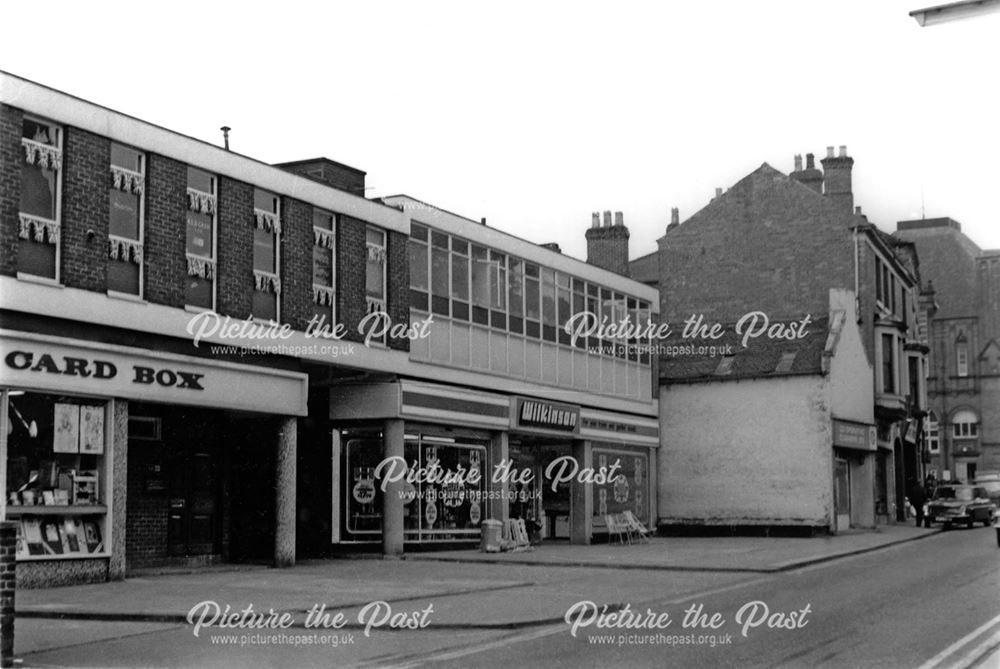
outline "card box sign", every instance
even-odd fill
[[[515,416],[517,426],[522,427],[542,428],[552,430],[575,433],[579,430],[580,418],[580,406],[553,403],[524,398],[518,398]]]
[[[38,341],[18,336],[0,336],[0,374],[7,385],[71,394],[78,393],[173,403],[301,416],[306,415],[307,378],[305,374],[213,360],[171,355],[84,342],[62,343],[47,340]],[[103,427],[92,421],[85,426],[96,432]]]
[[[875,426],[857,423],[852,423],[833,419],[833,445],[839,447],[870,451],[876,451],[876,431]]]

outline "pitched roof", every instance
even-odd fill
[[[659,281],[659,251],[656,251],[634,259],[629,262],[629,276],[634,280],[651,285],[656,286]]]
[[[983,254],[979,247],[961,232],[960,227],[951,225],[951,219],[934,219],[921,226],[907,225],[913,222],[901,222],[895,236],[915,244],[920,264],[921,277],[924,282],[932,281],[935,292],[935,300],[939,307],[935,319],[942,319],[975,316],[977,312],[976,293],[977,284],[975,259]]]
[[[788,376],[819,375],[824,373],[823,359],[830,331],[830,318],[825,317],[809,322],[804,338],[791,340],[760,338],[751,339],[743,347],[742,336],[736,333],[735,323],[724,324],[724,335],[713,341],[671,339],[663,342],[663,349],[677,353],[673,355],[662,354],[660,358],[660,382],[664,385],[730,380],[775,378]],[[700,346],[715,347],[714,353],[697,351]],[[673,326],[674,332],[680,333],[683,326]],[[731,356],[722,355],[727,349],[733,351]]]

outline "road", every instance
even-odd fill
[[[299,627],[288,631],[315,642],[230,646],[218,641],[223,633],[192,635],[191,626],[177,623],[79,620],[18,619],[17,652],[24,667],[421,667],[904,667],[911,668],[995,666],[1000,639],[1000,555],[993,530],[981,528],[960,529],[888,548],[788,572],[766,574],[656,571],[400,562],[390,568],[409,579],[471,579],[497,583],[493,589],[394,603],[395,608],[417,611],[433,603],[435,620],[424,629],[393,631],[375,629],[368,637],[355,627],[342,630],[338,646],[318,644],[319,633]],[[577,601],[617,602],[618,618],[605,619],[612,626],[632,613],[645,627],[601,629],[584,614],[575,633],[561,618]],[[529,625],[491,625],[491,621],[532,620]],[[372,597],[380,597],[378,583],[371,583]],[[685,625],[685,612],[695,607]]]

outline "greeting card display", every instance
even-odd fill
[[[79,453],[80,406],[74,404],[56,403],[54,407],[54,428],[53,451],[57,453]]]
[[[103,454],[104,448],[104,408],[100,406],[82,405],[80,409],[80,444],[79,453],[84,454]]]

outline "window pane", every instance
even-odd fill
[[[525,282],[525,309],[527,318],[535,320],[540,319],[539,288],[539,282],[537,278],[526,277]]]
[[[366,294],[370,297],[378,299],[384,299],[384,275],[383,271],[384,265],[378,262],[368,261],[366,264]]]
[[[56,253],[56,245],[47,243],[39,243],[32,240],[18,239],[17,271],[36,276],[55,279],[56,275],[56,265],[55,261]]]
[[[510,274],[509,295],[510,311],[511,315],[519,317],[523,315],[523,290],[522,283],[523,279],[522,272],[522,265],[521,261],[511,258],[510,263]]]
[[[54,220],[56,216],[56,172],[48,169],[42,169],[36,165],[22,163],[21,174],[21,185],[20,212]]]
[[[110,234],[135,240],[139,240],[139,219],[140,215],[139,204],[139,196],[113,188],[110,191],[110,207],[109,230]]]
[[[555,315],[554,272],[550,269],[546,268],[542,270],[542,299],[543,321],[544,325],[555,325]]]
[[[132,262],[126,261],[109,259],[107,266],[107,290],[136,295],[139,295],[139,265]]]
[[[435,247],[432,251],[431,286],[432,295],[447,298],[449,295],[449,278],[448,274],[449,264],[449,255],[447,251],[443,249]]]
[[[322,286],[333,286],[332,261],[332,257],[331,250],[324,247],[314,245],[312,248],[313,264],[313,283]]]
[[[254,207],[266,211],[275,213],[278,211],[277,198],[273,193],[260,189],[255,189],[254,194]]]
[[[253,269],[268,272],[275,273],[275,250],[274,237],[273,233],[257,229],[254,229],[254,236]]]
[[[205,193],[214,194],[214,177],[208,173],[189,166],[187,173],[187,186]]]
[[[332,230],[334,226],[333,227],[334,216],[330,213],[322,210],[314,209],[313,216],[313,226],[326,230]]]
[[[213,217],[207,214],[189,211],[187,212],[186,249],[187,253],[207,258],[213,258]]]
[[[426,291],[428,287],[428,250],[425,244],[410,240],[409,247],[410,283],[412,288],[418,289]]]
[[[385,247],[385,237],[383,231],[371,228],[367,228],[366,233],[366,239],[367,243],[382,247]]]
[[[507,283],[506,257],[503,255],[491,250],[490,255],[493,266],[493,270],[490,277],[491,281],[490,295],[491,301],[491,307],[496,310],[502,310],[506,309]]]
[[[185,297],[185,304],[204,308],[208,309],[212,308],[212,299],[213,281],[198,277],[186,276]]]
[[[422,241],[427,241],[428,237],[428,229],[421,225],[415,224],[411,224],[411,238]]]
[[[469,262],[467,257],[462,255],[452,254],[452,273],[451,294],[453,298],[465,301],[469,300]]]
[[[487,307],[490,305],[490,264],[487,258],[487,248],[476,246],[472,246],[472,290],[473,302],[476,306]]]
[[[142,172],[141,153],[131,148],[114,143],[111,146],[110,160],[111,164],[120,167],[136,172]]]
[[[265,320],[276,320],[276,316],[277,296],[273,293],[254,290],[252,298],[252,314],[255,318],[259,318]]]

